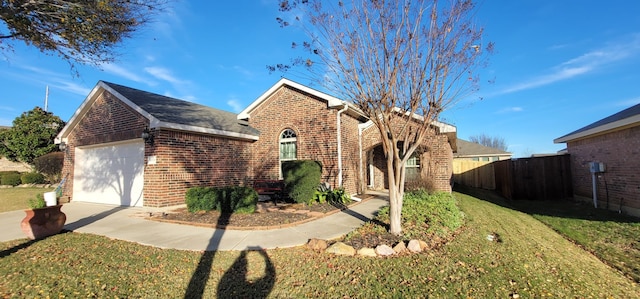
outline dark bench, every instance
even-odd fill
[[[276,204],[277,199],[284,199],[284,180],[254,180],[253,187],[259,195],[264,195],[269,197],[269,200],[272,200]]]

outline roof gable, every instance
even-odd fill
[[[227,137],[254,140],[258,140],[259,131],[247,125],[241,124],[238,120],[236,114],[194,103],[152,93],[108,82],[99,81],[56,138],[57,143],[61,142],[79,122],[102,92],[108,92],[149,120],[150,128],[165,128],[210,134]]]
[[[272,95],[285,85],[311,95],[319,99],[327,102],[327,107],[337,109],[343,108],[347,105],[350,109],[346,112],[356,117],[364,119],[365,118],[361,111],[352,104],[325,93],[303,85],[285,78],[282,78],[275,84],[253,102],[246,108],[238,114],[237,119],[246,120],[250,118],[250,114],[257,109],[265,101]]]
[[[595,122],[582,128],[558,138],[554,140],[554,143],[564,143],[575,140],[605,133],[609,131],[622,129],[628,127],[640,125],[640,104],[631,107]]]

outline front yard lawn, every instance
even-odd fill
[[[298,298],[400,298],[547,298],[639,298],[637,284],[528,214],[456,192],[459,205],[466,215],[465,224],[454,240],[436,250],[425,253],[388,258],[345,257],[313,252],[305,247],[247,252],[194,252],[155,248],[93,235],[74,233],[60,234],[35,243],[23,239],[0,243],[0,297],[18,297],[142,297],[175,298],[183,297]]]
[[[10,211],[28,209],[28,199],[35,198],[36,194],[42,194],[45,192],[53,191],[53,188],[43,188],[21,187],[16,187],[12,188],[0,188],[0,213]]]

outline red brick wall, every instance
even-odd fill
[[[338,110],[328,108],[326,101],[287,86],[284,86],[260,104],[250,115],[249,125],[260,131],[260,139],[252,145],[253,160],[252,164],[255,179],[279,179],[279,144],[280,134],[286,129],[291,129],[297,133],[297,160],[307,159],[320,161],[323,166],[322,180],[328,182],[335,188],[338,184],[337,133],[337,116]],[[356,193],[357,189],[358,135],[357,120],[343,112],[341,116],[343,164],[343,185],[348,193]]]
[[[239,186],[244,185],[251,171],[249,164],[250,159],[249,142],[192,133],[166,130],[158,130],[154,132],[155,136],[154,146],[146,146],[145,155],[147,159],[154,155],[156,159],[156,164],[146,165],[144,178],[145,182],[144,193],[145,206],[151,206],[158,207],[175,205],[184,203],[186,190],[192,187],[201,186]]]
[[[66,148],[62,172],[63,178],[67,177],[63,187],[63,199],[72,199],[74,162],[75,154],[75,147],[79,146],[111,142],[134,139],[139,137],[147,124],[147,120],[108,92],[103,92],[91,105],[84,116],[80,116],[80,122],[72,129],[67,137],[67,150]]]
[[[166,130],[154,130],[154,145],[145,144],[145,164],[150,156],[155,156],[157,162],[153,165],[145,165],[144,178],[144,205],[156,207],[183,204],[186,190],[194,186],[215,186],[242,185],[251,171],[249,163],[250,159],[249,142],[216,137],[214,136]],[[63,174],[68,177],[65,183],[63,197],[72,198],[73,182],[73,163],[76,146],[98,144],[140,138],[142,132],[148,123],[145,118],[110,94],[106,92],[98,97],[88,110],[77,126],[73,128],[68,137],[68,150],[65,155]]]
[[[421,174],[425,177],[432,180],[434,185],[435,190],[440,191],[451,192],[451,179],[453,168],[453,153],[446,135],[429,135],[422,141],[426,149],[420,156],[421,170]],[[368,154],[373,154],[374,176],[374,189],[379,189],[388,188],[388,183],[386,171],[387,167],[385,158],[380,139],[379,131],[374,125],[364,130],[362,137],[364,151],[367,152],[374,148],[374,150]]]
[[[640,216],[640,126],[634,127],[598,136],[567,143],[567,149],[571,158],[571,168],[574,193],[579,196],[592,198],[592,178],[589,168],[589,162],[595,161],[604,163],[607,171],[598,177],[597,182],[599,206],[606,207],[607,195],[608,188],[609,209],[618,210],[621,202],[626,207],[621,210]]]

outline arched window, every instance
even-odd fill
[[[282,164],[284,161],[297,160],[297,136],[295,132],[291,129],[286,129],[280,134],[279,145],[279,149],[280,171],[279,175],[282,179]]]

